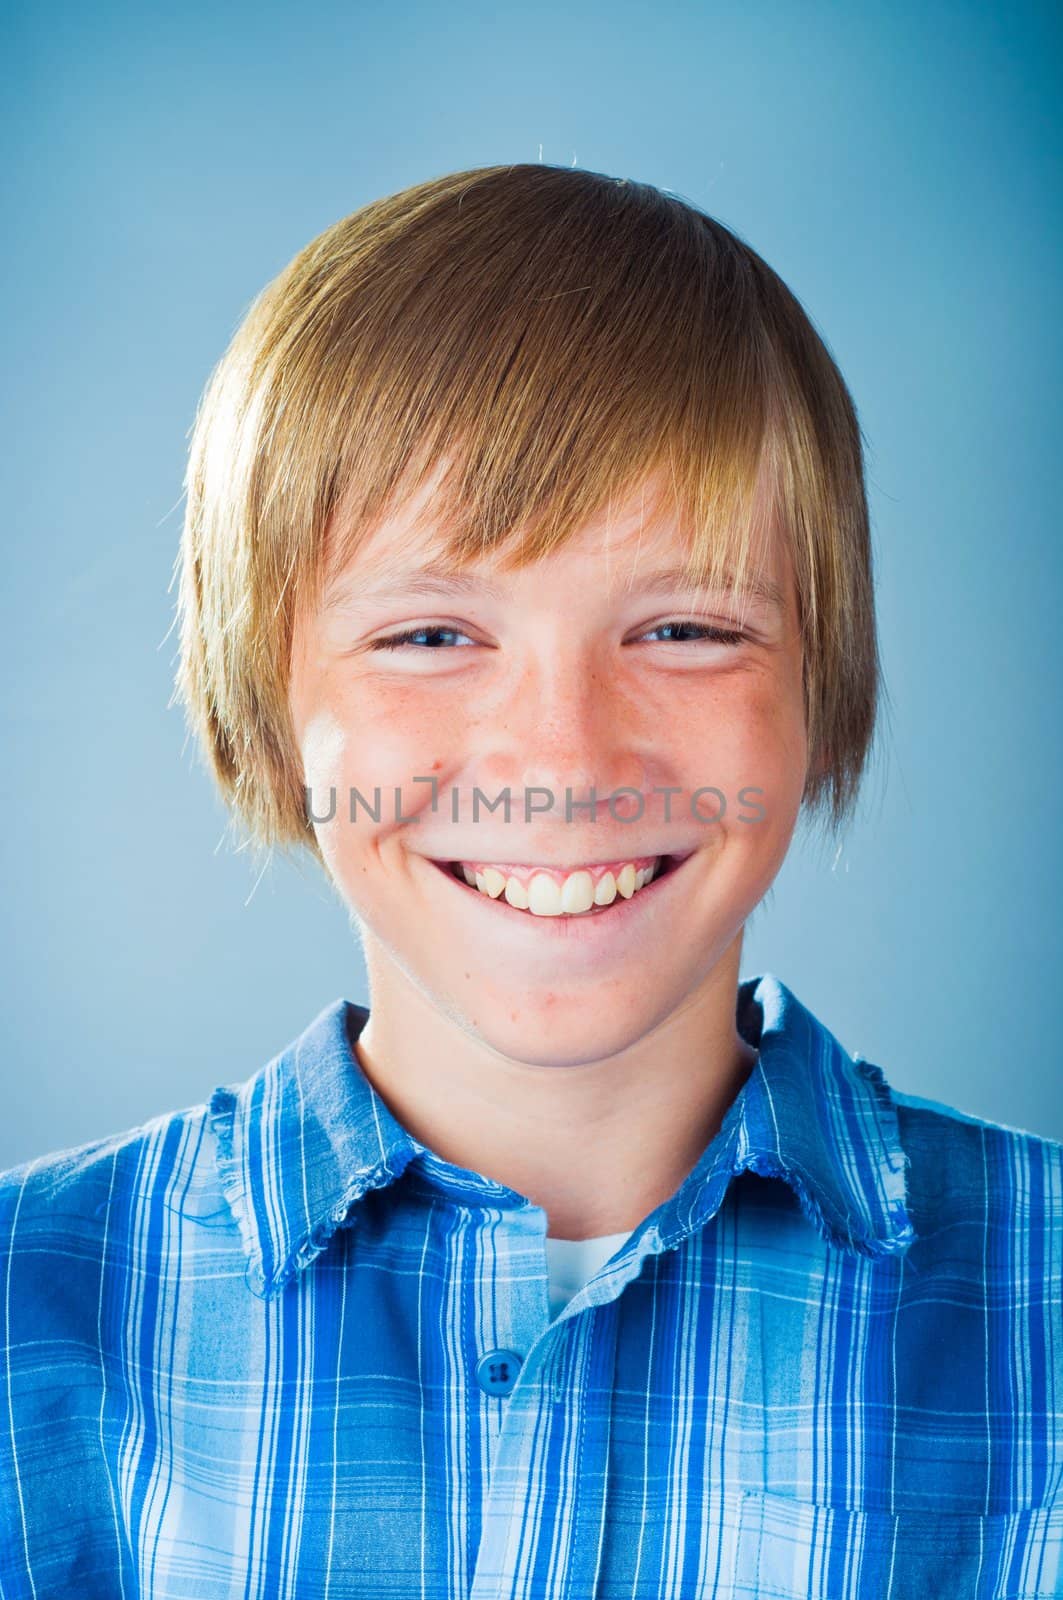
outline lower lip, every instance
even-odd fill
[[[525,952],[548,951],[555,959],[560,953],[575,958],[602,958],[622,952],[626,944],[634,948],[655,937],[665,937],[672,931],[671,921],[677,897],[686,891],[686,867],[696,850],[626,900],[620,895],[607,907],[581,914],[541,916],[511,907],[503,895],[494,899],[455,877],[448,863],[428,862],[451,886],[479,927],[488,929],[496,940],[512,940]]]

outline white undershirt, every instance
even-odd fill
[[[577,1241],[571,1241],[547,1236],[545,1241],[548,1269],[551,1321],[561,1312],[570,1300],[630,1236],[630,1231]]]

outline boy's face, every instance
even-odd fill
[[[752,597],[744,614],[733,596],[645,586],[647,576],[682,559],[685,549],[668,520],[641,529],[641,494],[610,519],[593,524],[542,562],[502,574],[495,562],[465,568],[466,574],[493,586],[411,594],[403,577],[437,558],[439,542],[400,514],[377,529],[316,614],[298,619],[293,643],[290,703],[321,850],[335,883],[361,926],[374,1006],[412,991],[481,1042],[515,1060],[560,1065],[598,1060],[622,1050],[698,999],[726,953],[737,967],[742,927],[782,865],[799,812],[807,765],[800,638],[790,562],[777,531],[762,524],[758,537],[784,605]],[[604,868],[664,855],[685,858],[643,888],[589,913],[543,917],[470,887],[450,864],[588,869],[595,887]],[[399,649],[382,649],[379,642],[406,629],[425,630]],[[705,627],[744,632],[737,644],[705,638]],[[351,821],[351,788],[364,797]],[[529,885],[528,871],[500,874]]]

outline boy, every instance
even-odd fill
[[[728,230],[673,196],[596,173],[531,164],[454,173],[369,205],[315,239],[256,301],[207,389],[193,436],[182,552],[180,696],[224,795],[260,846],[310,849],[349,909],[366,957],[370,1005],[336,1000],[254,1077],[128,1133],[23,1165],[0,1181],[5,1427],[0,1430],[0,1592],[22,1596],[678,1597],[1040,1596],[1063,1593],[1063,1146],[892,1091],[879,1067],[851,1055],[776,976],[739,979],[743,926],[778,874],[802,807],[839,826],[852,810],[874,730],[878,664],[860,432],[844,381],[798,303],[768,266]]]

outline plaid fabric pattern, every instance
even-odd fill
[[[989,1600],[1063,1595],[1063,1145],[892,1090],[879,1067],[847,1051],[780,980],[767,973],[739,985],[736,1020],[760,1059],[694,1168],[551,1322],[541,1209],[510,1188],[444,1161],[405,1132],[364,1076],[352,1047],[369,1012],[340,999],[253,1077],[123,1134],[30,1161],[0,1175],[0,1595],[5,1600],[280,1600],[728,1600],[741,1595],[803,1600]]]

